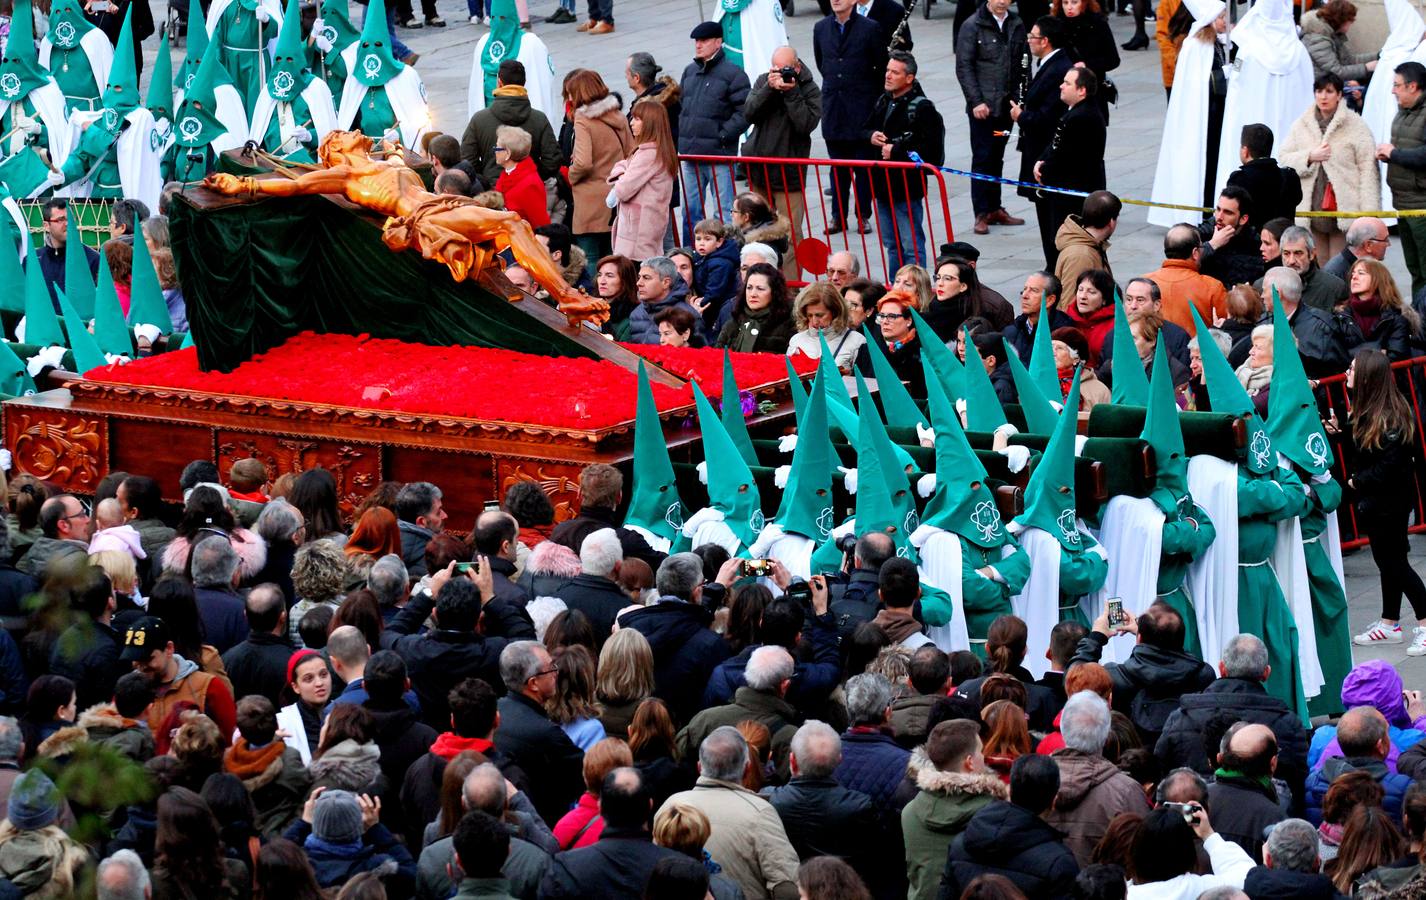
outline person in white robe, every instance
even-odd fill
[[[561,121],[564,112],[555,80],[553,63],[547,46],[537,35],[521,28],[514,0],[494,0],[491,11],[491,31],[477,40],[468,86],[467,119],[488,106],[494,96],[496,73],[501,62],[512,58],[524,65],[526,76],[525,88],[532,108],[541,112],[553,123]]]
[[[1190,206],[1209,205],[1205,200],[1217,175],[1217,163],[1226,99],[1214,93],[1214,73],[1226,63],[1227,10],[1223,0],[1183,0],[1193,16],[1193,22],[1179,52],[1174,73],[1173,89],[1166,114],[1151,198],[1156,202]],[[1168,228],[1184,220],[1183,210],[1155,206],[1149,210],[1148,223]]]

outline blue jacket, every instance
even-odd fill
[[[711,614],[705,608],[674,599],[666,599],[621,617],[621,627],[633,628],[643,634],[651,646],[655,665],[655,696],[665,701],[676,723],[686,723],[699,711],[703,685],[707,683],[717,665],[730,655],[727,643],[710,628]]]
[[[36,247],[37,258],[56,313],[61,313],[55,294],[56,285],[61,290],[65,290],[65,254],[45,244]],[[99,257],[96,251],[86,246],[84,252],[92,274],[97,278]]]
[[[704,321],[709,334],[716,335],[731,316],[738,296],[741,259],[740,245],[729,237],[717,248],[707,256],[694,255],[694,285],[691,293],[709,304]]]
[[[724,51],[720,51],[707,61],[695,60],[684,69],[680,85],[682,105],[678,125],[678,149],[680,153],[700,155],[737,156],[739,137],[749,128],[743,109],[752,85],[743,69],[729,61]]]
[[[857,727],[849,730],[842,735],[843,760],[833,774],[838,783],[845,787],[868,795],[880,810],[886,810],[896,805],[898,789],[905,778],[911,752],[900,746],[890,734],[876,729]]]
[[[1414,782],[1410,776],[1389,771],[1385,763],[1373,758],[1355,758],[1331,757],[1319,768],[1309,774],[1305,786],[1306,818],[1315,825],[1320,825],[1323,820],[1322,808],[1326,793],[1332,782],[1345,773],[1356,770],[1368,771],[1384,788],[1383,809],[1392,821],[1400,821],[1404,795]]]
[[[699,323],[701,319],[696,311],[685,300],[688,287],[681,277],[676,277],[668,296],[662,300],[652,304],[640,302],[631,312],[628,321],[629,330],[628,343],[659,344],[658,326],[654,321],[654,316],[664,310],[679,306],[685,308],[695,317],[695,331],[700,331]],[[694,337],[701,337],[701,332]]]
[[[815,24],[813,35],[815,61],[822,78],[823,114],[821,124],[824,140],[864,141],[871,137],[866,117],[883,91],[889,37],[875,20],[853,12],[846,25],[842,27],[831,14]],[[865,147],[865,155],[870,157],[871,147]]]
[[[362,839],[361,846],[353,852],[337,852],[327,847],[307,844],[308,837],[312,835],[311,826],[299,817],[282,836],[304,849],[320,886],[331,887],[343,885],[353,877],[366,871],[377,871],[387,891],[388,896],[399,898],[412,897],[416,886],[417,866],[411,854],[384,825],[377,823],[367,830]]]
[[[812,618],[801,635],[805,646],[811,646],[812,660],[796,662],[792,682],[786,695],[786,701],[801,710],[819,709],[837,685],[841,675],[838,656],[838,636],[832,617]],[[737,688],[746,686],[745,669],[752,654],[761,644],[747,646],[739,654],[719,664],[714,670],[703,693],[702,708],[731,704]]]

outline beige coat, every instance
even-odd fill
[[[1376,142],[1365,121],[1342,101],[1324,133],[1319,129],[1314,108],[1310,108],[1294,122],[1278,155],[1279,162],[1296,170],[1300,175],[1304,209],[1310,206],[1317,174],[1324,169],[1336,195],[1337,208],[1341,210],[1376,210],[1381,205],[1380,172],[1375,156]],[[1308,161],[1308,155],[1325,141],[1331,146],[1332,156],[1321,163]],[[1350,220],[1334,219],[1337,230],[1345,231]],[[1297,219],[1297,225],[1310,227],[1307,219]]]
[[[611,211],[605,201],[609,188],[607,180],[616,163],[627,158],[633,145],[633,138],[626,119],[619,109],[617,100],[611,95],[575,110],[574,119],[575,137],[568,177],[572,190],[574,208],[571,229],[574,234],[607,233],[611,232]]]
[[[708,818],[713,829],[704,849],[723,868],[723,875],[738,884],[747,900],[770,900],[779,885],[788,885],[795,892],[799,859],[788,838],[779,815],[768,800],[739,785],[699,776],[694,789],[673,794],[662,808],[678,803],[685,803],[700,809]]]

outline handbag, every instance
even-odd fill
[[[1338,211],[1337,200],[1334,187],[1329,179],[1325,188],[1322,200],[1321,207],[1321,211]]]

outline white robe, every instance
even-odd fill
[[[1193,598],[1204,662],[1216,669],[1227,641],[1238,634],[1238,468],[1236,464],[1212,456],[1201,455],[1190,458],[1188,468],[1189,490],[1198,505],[1206,511],[1216,530],[1215,540],[1190,566],[1186,581],[1187,589]]]
[[[317,144],[335,127],[337,117],[330,89],[322,79],[314,76],[300,95],[307,103],[311,116],[309,130]],[[279,104],[264,87],[255,105],[248,133],[249,140],[255,141],[261,147],[266,137],[272,117],[277,113]],[[283,144],[289,141],[300,123],[280,120],[280,137]]]
[[[20,240],[18,245],[19,257],[22,262],[26,259],[30,242],[28,223],[17,201],[12,196],[5,196],[0,204],[11,217],[16,226]]]
[[[950,622],[941,626],[928,626],[925,630],[927,635],[936,646],[946,653],[970,649],[967,621],[964,610],[963,559],[961,540],[958,535],[923,523],[910,536],[911,544],[917,548],[921,561],[918,567],[921,579],[926,584],[945,591],[951,600],[952,610]]]
[[[1231,32],[1231,39],[1238,47],[1237,58],[1230,72],[1214,190],[1221,190],[1230,175],[1239,168],[1241,132],[1245,125],[1259,123],[1267,125],[1274,134],[1273,156],[1277,155],[1293,124],[1312,105],[1314,72],[1311,60],[1293,25],[1289,0],[1259,0]]]
[[[1200,40],[1196,37],[1200,29],[1212,23],[1224,6],[1219,2],[1212,5],[1215,12],[1205,20],[1195,20],[1180,49],[1174,73],[1174,89],[1171,95],[1165,120],[1151,198],[1157,202],[1196,206],[1202,204],[1207,161],[1206,146],[1210,99],[1210,77],[1214,60],[1214,43]],[[1151,207],[1148,214],[1149,224],[1167,228],[1193,218],[1186,211],[1162,207]]]
[[[1043,676],[1049,665],[1046,653],[1049,648],[1050,632],[1059,621],[1059,573],[1062,548],[1059,542],[1047,532],[1035,527],[1024,527],[1011,523],[1011,531],[1020,531],[1017,536],[1023,550],[1029,554],[1032,564],[1030,574],[1022,591],[1011,597],[1012,613],[1027,623],[1027,653],[1023,665],[1037,679]]]
[[[811,556],[818,546],[813,540],[799,533],[784,531],[781,525],[774,523],[768,523],[749,548],[750,555],[755,559],[764,558],[775,559],[784,566],[792,577],[806,579],[811,576]]]
[[[1391,92],[1393,73],[1396,66],[1421,53],[1417,47],[1426,47],[1421,39],[1426,30],[1426,22],[1409,0],[1386,0],[1385,4],[1389,33],[1380,53],[1377,71],[1383,73],[1381,77],[1374,77],[1368,84],[1363,103],[1362,117],[1372,132],[1377,143],[1389,143],[1391,124],[1399,106]],[[1386,163],[1379,163],[1382,198],[1382,209],[1393,209],[1391,191],[1386,182]],[[1382,219],[1389,226],[1395,223],[1395,219]]]
[[[1308,576],[1303,547],[1300,518],[1294,518],[1277,522],[1277,537],[1270,565],[1281,587],[1298,633],[1298,655],[1302,685],[1307,700],[1318,696],[1325,681],[1317,654],[1315,629]]]
[[[1107,554],[1107,575],[1103,588],[1089,595],[1086,615],[1092,623],[1104,609],[1108,598],[1120,598],[1125,614],[1136,618],[1156,600],[1162,548],[1162,531],[1166,516],[1152,499],[1118,495],[1109,500],[1102,518],[1102,527],[1096,537]],[[1130,635],[1118,635],[1107,642],[1102,662],[1124,662],[1132,652],[1136,640]]]
[[[77,135],[77,129],[71,124],[66,113],[64,96],[55,82],[51,79],[29,94],[37,116],[46,128],[47,147],[51,165],[57,169],[61,167],[73,148]],[[31,199],[51,187],[44,181],[25,199]],[[0,117],[9,109],[10,101],[0,101]],[[18,133],[15,137],[24,137]]]
[[[740,14],[743,66],[751,83],[770,70],[772,57],[777,48],[789,44],[780,0],[753,0]],[[714,20],[720,23],[727,13],[719,2]]]
[[[516,60],[525,67],[527,93],[532,108],[543,113],[550,122],[556,124],[563,120],[563,111],[551,56],[545,43],[535,34],[527,31],[522,37]],[[486,106],[484,91],[484,70],[481,65],[482,55],[491,36],[487,33],[478,40],[475,48],[468,86],[467,121]]]
[[[96,27],[85,32],[80,41],[80,46],[88,61],[97,86],[101,94],[107,83],[110,69],[112,65],[114,50],[106,35]],[[38,50],[38,62],[48,69],[53,47],[47,36],[40,39]]]
[[[419,148],[420,136],[430,129],[431,121],[424,86],[414,66],[405,65],[400,72],[384,85],[396,122],[402,145],[408,149]],[[349,73],[343,89],[336,125],[337,130],[350,130],[369,88],[355,77],[357,52],[360,48],[360,41],[354,41],[342,54]]]
[[[165,144],[155,125],[152,114],[145,108],[139,107],[125,116],[130,126],[123,130],[115,144],[117,162],[124,196],[140,200],[151,209],[158,209],[160,196],[164,182],[161,173],[161,161]]]

